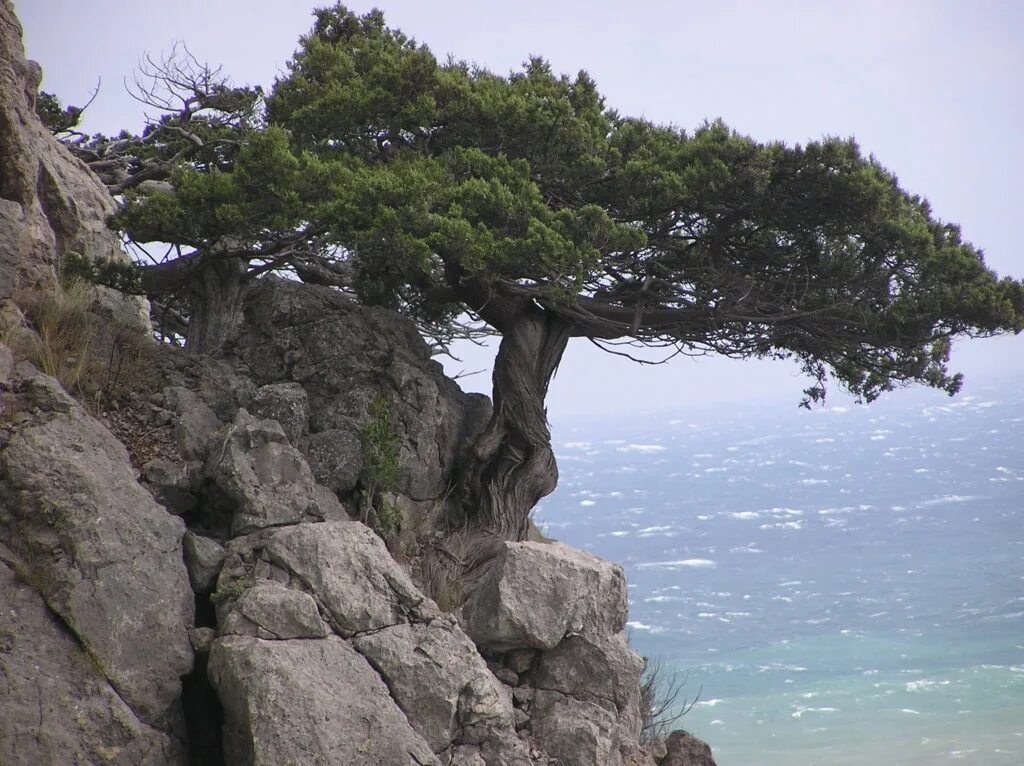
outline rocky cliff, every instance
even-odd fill
[[[59,260],[70,251],[93,258],[124,257],[102,224],[112,204],[99,184],[46,133],[31,110],[40,69],[23,57],[18,23],[7,0],[0,0],[0,301],[0,596],[0,764],[461,764],[465,766],[712,764],[710,753],[679,733],[663,741],[644,736],[640,678],[644,664],[625,641],[626,587],[621,567],[548,540],[508,543],[484,579],[470,593],[460,590],[457,516],[449,498],[457,459],[490,417],[487,398],[465,394],[443,374],[411,324],[389,312],[358,306],[334,290],[271,279],[259,280],[245,296],[245,323],[223,359],[212,360],[153,343],[139,330],[137,301],[95,290],[55,319],[38,310],[59,288]],[[395,466],[378,509],[367,504],[374,419],[386,416]],[[87,334],[71,354],[75,375],[58,378],[43,372],[53,342],[43,325],[72,321]]]
[[[62,253],[75,252],[94,259],[125,259],[117,238],[105,227],[105,220],[114,210],[114,203],[103,185],[75,159],[52,139],[35,114],[35,103],[43,72],[37,62],[26,60],[21,40],[21,27],[10,2],[4,0],[0,5],[0,150],[0,299],[6,298],[21,286],[53,284]]]

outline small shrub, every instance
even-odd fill
[[[685,675],[680,676],[658,658],[652,660],[644,656],[645,667],[641,679],[641,743],[646,744],[666,737],[673,729],[676,723],[692,709],[699,700],[702,688],[698,690],[692,701],[682,694],[689,676]]]
[[[404,515],[400,507],[386,498],[382,498],[377,504],[375,511],[375,528],[382,538],[387,539],[394,537],[401,531],[404,521]]]
[[[216,591],[211,594],[210,600],[213,604],[218,606],[231,601],[236,600],[247,590],[254,585],[254,581],[249,577],[243,577],[238,579],[234,580],[222,587],[218,587]]]
[[[361,477],[362,485],[360,503],[363,522],[371,525],[380,536],[386,539],[398,533],[404,520],[401,510],[396,504],[386,499],[386,494],[393,491],[398,475],[399,440],[392,422],[392,406],[389,398],[383,394],[376,397],[368,407],[369,419],[361,434],[363,468]]]
[[[88,283],[106,286],[130,294],[138,294],[141,290],[141,277],[138,268],[132,263],[112,259],[94,260],[75,252],[69,252],[62,261],[61,281],[65,283],[77,280]]]

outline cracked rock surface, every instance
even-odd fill
[[[115,204],[101,182],[78,160],[50,134],[35,114],[35,104],[42,75],[40,64],[26,59],[21,37],[22,29],[9,0],[0,1],[0,300],[9,297],[21,287],[54,285],[62,255],[73,251],[92,259],[128,260],[116,236],[107,228],[105,221],[115,210]]]
[[[183,522],[165,511],[139,483],[123,446],[60,387],[57,381],[22,363],[6,384],[5,409],[32,414],[0,432],[0,540],[20,563],[20,571],[91,656],[96,667],[143,722],[170,731],[177,726],[181,677],[191,669],[193,655],[187,632],[193,623],[193,603],[182,553]]]
[[[325,665],[321,674],[344,672],[362,678],[372,676],[388,696],[374,698],[391,710],[381,721],[399,716],[433,755],[464,745],[478,746],[487,765],[531,763],[515,733],[511,693],[491,673],[474,645],[455,622],[418,591],[403,569],[391,558],[381,540],[360,522],[347,522],[306,523],[256,533],[233,540],[218,586],[220,637],[211,651],[210,674],[219,691],[239,682],[236,668],[263,661],[270,653],[280,668],[294,656]],[[301,727],[287,736],[281,732],[294,725],[292,719],[267,720],[272,715],[254,710],[246,714],[232,712],[231,753],[249,753],[270,747],[262,739],[304,737]],[[268,649],[268,640],[296,647],[299,636],[308,639],[304,648]],[[347,676],[333,676],[340,687],[348,683]],[[247,689],[261,689],[259,680],[251,680]],[[220,692],[226,706],[238,705]],[[265,639],[258,642],[239,640],[243,637]],[[393,734],[407,744],[406,734]],[[339,653],[352,652],[341,661]],[[328,640],[331,648],[318,646]],[[224,680],[230,667],[230,683]]]
[[[14,556],[0,545],[0,591],[5,599],[0,614],[0,764],[106,763],[121,766],[176,764],[185,763],[180,740],[143,722],[123,700],[105,676],[98,672],[90,655],[47,606],[45,601],[10,565]]]
[[[400,710],[392,703],[386,686],[362,657],[343,640],[335,636],[314,640],[297,639],[270,641],[252,637],[232,636],[218,639],[211,650],[209,675],[225,709],[224,747],[227,763],[272,766],[291,763],[330,766],[378,766],[382,764],[421,766],[441,764],[424,739],[414,731]]]
[[[558,543],[506,542],[488,577],[474,592],[464,608],[468,632],[477,644],[498,651],[525,648],[551,650],[568,635],[600,636],[616,634],[624,629],[627,613],[626,584],[622,567],[590,554]]]

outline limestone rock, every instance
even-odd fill
[[[91,285],[90,290],[90,311],[100,317],[105,327],[136,333],[144,337],[149,337],[152,332],[149,301],[143,296],[127,294],[115,289],[100,285]]]
[[[623,766],[659,766],[659,761],[648,748],[638,747],[636,748],[624,748],[620,749],[622,756]]]
[[[638,743],[641,727],[640,694],[640,681],[644,666],[643,659],[631,650],[623,632],[609,637],[570,636],[550,652],[542,653],[531,682],[538,689],[551,690],[602,706],[617,717],[622,743]]]
[[[145,481],[144,485],[150,492],[156,501],[172,514],[181,516],[194,509],[198,502],[196,497],[192,494],[190,480],[184,468],[170,461],[162,459],[156,459],[144,464],[142,471]]]
[[[624,628],[627,613],[626,586],[622,568],[588,553],[557,543],[522,542],[505,544],[485,579],[475,590],[464,607],[467,632],[479,646],[498,651],[522,648],[552,649],[567,635],[602,636],[614,635]]]
[[[490,413],[487,397],[464,394],[443,372],[411,322],[384,309],[360,306],[334,289],[270,278],[261,280],[246,294],[245,319],[232,350],[249,368],[257,384],[291,381],[301,384],[309,399],[309,429],[312,442],[322,432],[341,431],[357,437],[368,420],[368,405],[380,394],[388,397],[394,410],[393,422],[400,425],[400,471],[395,491],[420,501],[443,496],[457,456],[470,436],[480,432]],[[350,476],[351,450],[340,450],[337,454],[346,465],[330,465],[331,452],[320,442],[320,458],[312,460],[318,477],[334,489],[338,488],[327,477],[333,475]]]
[[[361,523],[350,521],[299,525],[274,531],[261,545],[269,562],[292,574],[316,596],[335,631],[346,637],[412,621],[426,621],[442,615],[435,604],[420,593],[405,572],[390,556],[381,539]]]
[[[652,742],[648,743],[646,748],[654,759],[660,764],[661,760],[667,756],[667,748],[664,739],[658,738]]]
[[[177,414],[173,430],[174,436],[180,447],[183,457],[188,460],[199,461],[205,460],[210,440],[221,426],[221,422],[211,408],[195,392],[183,386],[169,386],[163,390],[163,406]]]
[[[446,753],[443,762],[446,766],[488,766],[482,756],[479,747],[472,745],[463,745],[451,749],[450,752]]]
[[[530,649],[518,649],[506,653],[503,659],[504,665],[517,674],[522,674],[527,672],[535,663],[540,653],[538,651]]]
[[[247,635],[265,639],[322,638],[328,635],[329,630],[319,615],[316,603],[309,594],[272,582],[263,582],[248,589],[234,602],[221,628],[221,635]]]
[[[214,629],[207,627],[192,628],[189,632],[190,640],[194,650],[198,654],[207,654],[210,650],[214,641],[217,637]]]
[[[510,687],[514,687],[518,685],[519,681],[519,677],[517,673],[505,665],[490,659],[487,663],[489,670],[494,674],[496,678],[504,684]]]
[[[250,408],[252,414],[261,419],[275,420],[280,424],[292,446],[298,447],[308,431],[309,406],[308,397],[302,386],[297,383],[282,383],[262,386],[257,392]]]
[[[74,251],[88,258],[128,260],[115,236],[105,225],[106,218],[115,211],[115,205],[107,190],[94,175],[49,133],[33,110],[42,73],[37,63],[26,60],[21,38],[22,29],[10,0],[0,0],[0,299],[10,296],[21,287],[54,285],[61,256]]]
[[[188,531],[183,538],[183,548],[186,566],[191,586],[195,593],[208,593],[212,591],[226,555],[224,548],[214,540]]]
[[[539,690],[535,694],[530,724],[531,731],[546,752],[557,759],[562,766],[622,766],[616,716],[605,707],[554,692]]]
[[[511,698],[488,669],[472,643],[458,627],[444,620],[437,620],[427,625],[411,624],[397,625],[357,637],[353,645],[378,671],[415,730],[425,738],[435,752],[442,751],[458,739],[460,743],[479,744],[501,730],[511,734],[514,728]]]
[[[0,341],[0,390],[3,390],[11,379],[15,367],[13,355],[8,347]]]
[[[23,363],[15,370],[14,393],[5,395],[8,405],[27,415],[14,425],[0,451],[0,539],[24,562],[26,574],[51,608],[68,625],[141,720],[161,727],[176,717],[181,676],[191,669],[192,653],[188,637],[194,607],[182,555],[181,539],[185,530],[181,520],[166,513],[138,483],[124,447],[51,379]]]
[[[664,759],[660,762],[660,766],[716,766],[711,749],[706,743],[683,730],[678,730],[671,733],[665,741],[667,753]]]
[[[306,441],[306,456],[316,480],[337,494],[349,493],[357,486],[363,466],[362,446],[359,435],[351,429],[331,429],[311,435]]]
[[[288,763],[346,766],[421,766],[441,764],[426,742],[412,729],[389,695],[387,687],[359,654],[336,636],[315,640],[265,641],[250,637],[218,638],[210,654],[209,677],[223,704],[225,717],[225,762],[230,766],[277,766]]]
[[[40,596],[6,564],[11,555],[0,548],[0,677],[0,764],[104,763],[113,766],[183,766],[187,762],[182,744],[163,732],[143,724],[96,669],[93,660],[52,614]]]
[[[334,495],[316,482],[302,454],[289,444],[283,430],[275,420],[257,420],[244,409],[239,409],[235,420],[212,451],[207,463],[206,475],[235,505],[231,528],[233,534],[238,535],[262,528],[308,521],[335,520],[347,518],[347,514]]]

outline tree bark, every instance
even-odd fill
[[[530,513],[538,501],[556,487],[558,475],[555,458],[552,452],[544,402],[550,381],[562,357],[572,330],[572,324],[530,302],[523,303],[505,325],[493,372],[493,412],[490,422],[476,442],[463,477],[463,505],[471,529],[469,569],[474,571],[494,557],[504,541],[520,541],[526,538]]]
[[[189,327],[185,348],[198,353],[217,355],[222,351],[226,343],[235,333],[242,320],[243,314],[242,297],[247,280],[248,262],[243,258],[221,257],[212,256],[193,273],[188,285],[190,308]]]

